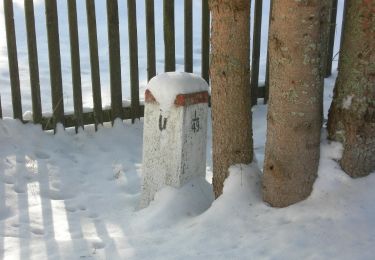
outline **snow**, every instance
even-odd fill
[[[135,123],[116,121],[113,127],[108,126],[102,127],[95,134],[93,125],[75,135],[74,129],[60,130],[55,136],[50,132],[43,132],[40,127],[30,124],[24,125],[12,119],[0,120],[0,259],[158,259],[332,259],[373,259],[375,238],[375,204],[372,199],[375,195],[375,173],[361,179],[351,179],[340,168],[338,164],[343,149],[341,144],[327,141],[325,128],[322,130],[321,155],[318,175],[311,196],[306,200],[283,209],[271,208],[262,201],[260,177],[263,160],[266,129],[266,106],[260,105],[253,108],[254,148],[258,161],[250,165],[235,165],[230,168],[230,175],[225,183],[223,196],[214,201],[212,192],[211,131],[209,126],[207,173],[205,179],[197,178],[179,189],[166,187],[156,194],[155,200],[146,209],[138,210],[141,193],[141,173],[143,120]],[[330,104],[336,73],[326,81],[325,104]],[[329,108],[325,105],[325,114]]]
[[[151,79],[148,84],[147,88],[153,95],[160,106],[160,109],[165,112],[169,110],[173,106],[176,96],[180,94],[187,94],[208,91],[209,89],[207,82],[203,79],[195,74],[183,72],[167,72],[158,75]]]
[[[259,105],[253,108],[254,149],[257,161],[250,165],[238,165],[232,166],[221,197],[214,201],[211,187],[212,171],[211,128],[208,132],[206,179],[196,179],[179,189],[166,187],[156,194],[155,199],[148,208],[138,210],[141,191],[141,173],[143,120],[135,123],[116,121],[113,127],[107,125],[94,132],[94,126],[87,126],[76,135],[72,128],[64,131],[60,128],[56,134],[42,131],[39,126],[6,119],[0,121],[0,259],[232,259],[373,259],[375,238],[375,173],[360,179],[351,179],[340,168],[338,163],[343,149],[341,144],[327,141],[325,129],[322,130],[321,155],[318,176],[311,195],[307,200],[282,209],[271,208],[261,200],[260,170],[263,166],[266,125],[267,106]],[[22,6],[23,1],[17,0],[15,11],[19,52],[21,87],[24,111],[31,110],[26,42]],[[108,105],[109,96],[105,1],[97,0],[99,47],[104,106]],[[12,114],[4,32],[4,23],[0,21],[0,89],[4,115],[8,117]],[[146,74],[144,28],[144,1],[138,1],[141,89],[145,90]],[[84,107],[92,108],[90,70],[87,48],[81,48]],[[50,105],[48,60],[46,52],[39,57],[41,76],[43,111],[47,113]],[[46,50],[46,34],[43,1],[35,1],[38,49]],[[163,53],[161,25],[161,0],[155,0],[156,34],[158,72],[163,71]],[[64,85],[64,105],[71,110],[72,102],[69,55],[62,55]],[[324,101],[325,119],[332,97],[332,91],[337,74],[335,69],[333,76],[325,80],[325,96]],[[200,45],[200,1],[194,1],[194,46]],[[176,30],[177,70],[183,70],[183,30]],[[122,50],[127,50],[125,37],[126,33],[125,1],[119,1]],[[128,79],[127,54],[122,52],[124,101],[128,96]],[[260,82],[264,81],[267,28],[262,31],[261,71]],[[84,10],[79,18],[81,45],[87,46]],[[62,53],[69,53],[67,27],[60,27]],[[67,24],[66,2],[58,0],[60,24]],[[200,51],[198,46],[194,51],[194,70],[199,73]],[[182,13],[183,1],[176,1],[176,11]],[[341,19],[343,1],[339,1],[338,25]],[[84,1],[77,1],[78,10],[84,9]],[[183,16],[176,16],[176,24],[182,25]],[[0,0],[0,20],[4,21],[2,5]],[[269,1],[264,1],[265,11],[269,10]],[[266,12],[262,21],[269,21]],[[340,37],[340,25],[335,39]],[[335,53],[339,50],[336,42]],[[333,68],[338,65],[335,59]]]
[[[351,103],[352,105],[352,100],[354,96],[355,95],[351,95],[347,96],[347,97],[343,99],[342,108],[345,109],[350,109]]]

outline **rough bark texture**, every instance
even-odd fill
[[[250,163],[253,158],[253,149],[251,119],[250,74],[250,1],[244,0],[212,0],[209,2],[212,15],[211,50],[211,63],[210,70],[212,94],[212,114],[213,136],[213,185],[216,198],[222,193],[223,185],[225,179],[228,175],[228,169],[231,165],[239,163]]]
[[[320,152],[320,132],[322,121],[322,101],[323,85],[321,65],[321,56],[324,47],[322,43],[325,16],[324,1],[316,0],[283,1],[278,0],[273,0],[269,39],[270,68],[270,98],[267,118],[268,122],[263,181],[263,199],[271,205],[277,207],[283,207],[305,199],[311,193],[313,184],[316,179]]]
[[[342,142],[344,146],[343,156],[340,163],[344,171],[352,177],[357,177],[364,176],[375,170],[375,14],[375,1],[361,0],[347,0],[346,20],[341,51],[340,52],[340,71],[335,85],[333,102],[330,107],[328,125],[329,138],[333,140]]]

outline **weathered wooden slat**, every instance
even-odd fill
[[[129,44],[129,48],[130,70],[130,79],[131,95],[131,99],[132,121],[136,118],[139,113],[138,110],[140,109],[139,94],[139,79],[138,56],[138,49],[137,28],[136,5],[136,0],[128,0],[128,22]]]
[[[121,67],[120,48],[119,27],[118,0],[107,0],[107,21],[108,31],[109,53],[110,81],[111,96],[112,118],[112,122],[116,118],[122,118],[122,99],[121,76]]]
[[[33,1],[28,0],[24,0],[24,6],[26,26],[27,35],[28,53],[29,64],[30,78],[31,94],[32,100],[33,122],[38,124],[41,123],[42,115],[42,111],[40,90],[39,67],[38,63],[37,46],[35,29],[35,25],[34,8]]]
[[[147,76],[148,80],[149,80],[156,75],[155,48],[155,28],[154,7],[154,0],[145,0],[146,18],[146,30],[147,52]]]
[[[269,52],[267,51],[266,69],[265,80],[265,89],[264,104],[267,104],[268,103],[269,93]]]
[[[71,56],[72,78],[73,90],[74,112],[76,124],[76,130],[77,132],[79,127],[84,128],[82,113],[83,115],[82,96],[81,71],[80,64],[79,38],[78,31],[77,19],[77,15],[76,0],[68,0],[68,18],[69,24],[70,44]]]
[[[102,105],[101,91],[100,70],[98,52],[97,28],[96,24],[96,20],[95,1],[91,0],[86,0],[86,9],[87,15],[88,33],[89,43],[90,57],[91,75],[93,99],[94,111],[94,123],[97,128],[97,124],[103,124]]]
[[[164,43],[165,51],[164,49],[165,59],[165,72],[171,71],[175,71],[175,37],[174,14],[174,0],[163,0],[163,10],[164,32]]]
[[[1,97],[1,94],[0,97],[0,119],[4,118],[3,117],[2,112]]]
[[[253,44],[252,54],[251,75],[251,93],[252,105],[256,105],[257,103],[257,92],[259,77],[259,62],[260,56],[261,38],[262,16],[262,0],[255,0],[254,13],[254,21]]]
[[[13,118],[22,120],[22,112],[21,97],[20,86],[19,73],[17,51],[16,38],[14,22],[13,1],[11,0],[4,0],[4,6],[5,24],[7,43],[8,57],[9,69],[11,88],[12,101],[13,111]]]
[[[267,104],[269,96],[269,59],[270,61],[269,53],[268,48],[269,50],[269,40],[268,41],[267,53],[266,64],[266,72],[265,79],[264,104]],[[270,4],[269,19],[268,25],[270,25],[272,17],[272,12],[273,0],[270,0]],[[267,38],[269,39],[269,37]]]
[[[185,71],[186,72],[193,72],[193,39],[192,35],[193,31],[193,15],[192,4],[192,0],[185,0],[184,3],[184,38],[185,42],[184,47]]]
[[[83,121],[85,125],[94,124],[96,115],[95,117],[93,110],[88,112],[84,112],[83,115]],[[74,114],[69,114],[65,115],[65,127],[75,127],[75,118]],[[42,123],[43,129],[47,130],[51,130],[53,129],[53,125],[51,123],[51,118],[49,117],[43,117],[42,119]],[[132,119],[133,116],[132,111],[130,107],[123,107],[122,110],[122,119]],[[111,109],[105,109],[102,111],[103,117],[103,121],[106,122],[111,122],[112,120],[112,115],[113,113]],[[142,117],[144,113],[144,107],[145,106],[141,105],[137,115],[135,116],[138,118]],[[29,121],[25,121],[26,124]]]
[[[326,66],[325,73],[325,77],[329,77],[330,76],[332,71],[333,53],[335,36],[336,24],[337,13],[337,9],[338,1],[336,0],[332,0],[332,5],[330,15],[330,26],[329,31],[328,48]]]
[[[201,74],[202,78],[209,82],[209,62],[210,42],[209,44],[210,38],[210,13],[208,4],[208,0],[202,0],[202,40],[201,67],[202,71]]]
[[[341,51],[343,42],[344,42],[344,38],[345,34],[343,33],[345,29],[346,23],[346,18],[348,6],[348,0],[343,0],[344,2],[343,14],[342,21],[341,32],[340,43],[340,47],[339,52]],[[340,66],[340,61],[341,55],[339,55],[339,59],[338,66],[337,70],[339,70]]]
[[[64,111],[63,92],[62,83],[61,66],[60,45],[59,40],[58,17],[57,9],[56,0],[45,0],[47,28],[48,46],[49,58],[50,72],[52,101],[53,117],[53,125],[55,129],[57,123],[62,123],[64,126]]]

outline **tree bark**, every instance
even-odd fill
[[[284,207],[302,200],[309,196],[314,182],[317,176],[320,152],[320,133],[322,122],[323,76],[321,56],[324,51],[325,45],[322,41],[324,37],[325,2],[318,0],[309,0],[289,1],[273,0],[269,45],[270,61],[269,65],[270,73],[270,95],[267,119],[268,125],[264,167],[263,172],[263,199],[272,206],[279,207]]]
[[[247,164],[251,162],[253,158],[253,148],[251,118],[250,73],[250,1],[246,0],[211,0],[209,3],[212,16],[211,49],[211,59],[210,74],[211,78],[213,145],[213,185],[216,198],[221,195],[224,181],[228,175],[228,169],[231,165],[241,163]]]
[[[347,3],[345,27],[343,33],[343,38],[342,47],[340,51],[340,69],[334,90],[334,97],[330,108],[328,122],[328,132],[330,140],[341,141],[344,145],[344,151],[340,163],[344,171],[349,175],[353,177],[357,177],[364,176],[375,170],[375,15],[375,1],[357,0],[348,0]]]

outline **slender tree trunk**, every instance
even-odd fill
[[[251,116],[250,75],[250,1],[246,0],[211,0],[209,4],[212,15],[211,54],[211,63],[210,70],[212,94],[212,114],[213,136],[213,185],[216,198],[222,193],[223,185],[225,179],[228,175],[228,169],[231,165],[239,163],[250,163],[253,158],[253,144],[252,139]]]
[[[320,152],[320,133],[322,122],[323,76],[321,57],[324,47],[322,43],[324,23],[324,1],[316,0],[284,1],[280,0],[273,0],[269,45],[270,61],[269,65],[270,73],[270,95],[267,119],[268,119],[267,137],[263,179],[263,199],[274,207],[283,207],[305,199],[311,193],[313,184],[316,179]]]
[[[364,176],[375,170],[375,1],[359,0],[347,0],[346,20],[343,38],[342,47],[340,51],[340,71],[335,85],[333,101],[330,108],[328,126],[329,138],[333,140],[342,142],[344,145],[344,152],[340,163],[344,171],[352,177],[357,177]]]

